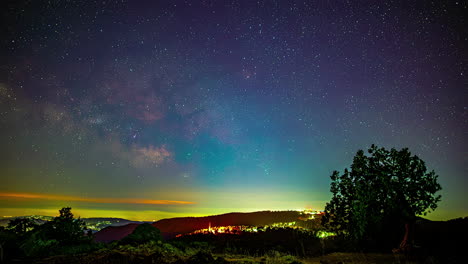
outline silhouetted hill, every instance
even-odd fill
[[[210,222],[212,227],[217,226],[237,226],[241,225],[254,226],[262,226],[280,222],[289,222],[298,220],[300,216],[300,212],[294,211],[281,211],[277,212],[265,211],[260,212],[244,213],[230,213],[219,215],[200,217],[183,217],[179,218],[163,219],[152,224],[164,233],[188,233],[200,229],[208,228]]]
[[[190,233],[196,230],[208,228],[210,222],[212,227],[219,226],[238,226],[242,225],[251,226],[262,226],[269,225],[280,222],[288,222],[297,221],[299,218],[301,213],[297,211],[279,211],[275,212],[269,211],[260,211],[262,212],[240,213],[230,213],[219,215],[200,217],[186,217],[163,219],[153,223],[152,225],[158,228],[165,239],[174,237],[178,234]],[[96,233],[95,234],[95,240],[101,242],[107,242],[121,239],[133,231],[136,225],[127,225],[119,227],[108,227]]]

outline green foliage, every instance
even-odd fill
[[[171,248],[175,248],[175,252],[179,252],[188,255],[193,255],[200,251],[201,250],[206,250],[211,251],[213,250],[213,246],[206,242],[195,241],[189,242],[177,240],[174,240],[170,241]]]
[[[53,234],[57,240],[61,243],[66,244],[74,244],[83,242],[89,239],[83,235],[86,229],[86,225],[84,221],[79,218],[75,220],[71,211],[71,207],[62,208],[59,212],[61,214],[57,217],[55,217],[51,223],[54,230]]]
[[[86,226],[84,221],[79,218],[75,219],[72,213],[70,207],[59,209],[60,215],[56,217],[51,221],[44,224],[40,227],[43,236],[49,239],[58,241],[62,245],[70,245],[90,242],[91,238],[85,235]]]
[[[18,255],[19,251],[18,245],[18,241],[20,237],[12,231],[6,229],[2,227],[0,227],[0,263],[3,263],[3,261],[10,259],[15,255]]]
[[[123,239],[121,240],[121,244],[131,244],[133,245],[145,243],[153,241],[161,241],[162,239],[161,233],[160,230],[150,224],[146,223],[145,223],[136,227],[134,231],[129,235]]]
[[[82,252],[94,249],[95,245],[91,245],[92,239],[91,237],[85,235],[85,223],[80,219],[75,219],[71,212],[71,208],[67,207],[59,210],[60,214],[51,221],[45,223],[39,226],[34,226],[34,228],[21,237],[20,241],[18,242],[19,246],[24,255],[37,257],[40,256],[46,256],[56,254],[63,254],[77,252]],[[9,226],[14,230],[21,231],[28,230],[29,225],[22,222],[10,222]]]
[[[99,250],[105,248],[105,244],[101,243],[84,243],[80,244],[64,246],[59,247],[57,251],[53,253],[63,255],[72,255],[84,253],[87,253]]]
[[[34,221],[28,218],[15,218],[17,219],[10,220],[8,224],[6,229],[11,231],[18,235],[24,235],[28,232],[32,230],[37,226],[34,222]]]
[[[59,242],[57,240],[48,238],[46,234],[43,229],[39,229],[31,234],[30,236],[21,243],[20,248],[26,256],[46,256],[52,253],[57,246],[59,246]]]
[[[330,202],[326,206],[323,224],[333,230],[350,236],[357,240],[367,238],[385,228],[384,224],[391,222],[390,220],[411,221],[418,215],[426,214],[428,210],[435,210],[440,199],[441,195],[434,195],[442,189],[437,180],[438,176],[432,171],[428,172],[423,160],[409,152],[407,148],[398,151],[393,148],[389,150],[372,145],[366,156],[362,150],[358,151],[353,160],[351,170],[345,169],[342,175],[336,170],[331,176],[331,185],[330,190],[333,195]]]

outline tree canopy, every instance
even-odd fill
[[[26,255],[31,256],[43,254],[45,255],[50,251],[60,252],[62,247],[73,246],[90,243],[93,237],[86,236],[85,233],[86,229],[85,222],[79,218],[78,219],[74,218],[70,207],[66,207],[59,210],[60,215],[54,218],[50,221],[36,227],[32,232],[21,244],[21,248],[25,253]]]
[[[74,218],[70,207],[66,207],[59,210],[60,215],[41,225],[35,224],[36,220],[29,218],[18,218],[11,220],[6,228],[0,228],[0,252],[3,248],[5,255],[5,259],[10,259],[15,256],[22,256],[35,257],[46,256],[52,254],[61,254],[67,252],[77,252],[93,247],[92,242],[92,236],[85,235],[86,228],[84,220]]]
[[[33,220],[28,218],[15,218],[17,219],[10,220],[7,226],[7,229],[12,231],[13,232],[18,235],[23,235],[32,230],[37,226]]]
[[[323,221],[324,225],[336,231],[350,236],[358,240],[371,236],[386,227],[384,225],[389,223],[389,220],[399,220],[405,222],[413,221],[417,215],[425,215],[428,211],[435,210],[442,196],[435,194],[442,189],[437,180],[438,176],[433,170],[428,172],[424,161],[415,155],[412,156],[408,149],[404,148],[399,151],[393,148],[389,150],[372,145],[366,155],[362,149],[355,154],[350,170],[346,168],[341,175],[338,171],[334,171],[331,176],[331,186],[332,198],[326,206]]]
[[[43,225],[45,230],[49,233],[50,238],[54,239],[63,244],[73,244],[80,243],[84,240],[90,239],[85,236],[86,226],[85,222],[79,218],[75,219],[70,207],[66,207],[59,210],[60,215],[56,217],[51,221]]]

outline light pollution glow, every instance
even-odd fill
[[[64,196],[44,194],[19,193],[18,193],[0,193],[0,197],[20,198],[33,199],[57,200],[60,201],[75,201],[97,203],[108,203],[131,204],[141,204],[164,205],[181,205],[194,204],[194,202],[186,201],[161,200],[139,199],[132,199],[110,198],[90,198],[71,196]]]
[[[73,207],[72,212],[75,217],[88,218],[97,218],[101,217],[105,218],[109,217],[116,218],[121,218],[136,221],[155,221],[166,218],[181,217],[191,216],[194,217],[205,216],[208,214],[198,213],[200,214],[195,213],[189,214],[182,212],[172,212],[156,211],[152,210],[148,211],[124,210],[89,209],[85,208],[79,208]],[[48,216],[57,216],[60,208],[45,208],[41,209],[35,208],[2,208],[0,217],[25,216],[35,215]]]
[[[19,192],[0,192],[0,216],[18,216],[35,215],[56,216],[61,207],[71,207],[75,216],[84,218],[101,217],[113,217],[141,221],[153,221],[166,218],[181,217],[195,217],[221,214],[231,212],[249,212],[269,210],[275,211],[312,209],[313,210],[322,210],[327,200],[326,194],[315,193],[316,196],[323,197],[318,201],[299,192],[286,192],[274,191],[266,192],[249,190],[249,196],[241,192],[227,189],[223,191],[206,192],[203,199],[197,198],[202,196],[201,194],[188,192],[169,195],[167,192],[161,195],[173,198],[180,196],[187,201],[171,200],[159,200],[124,198],[88,198],[72,196]],[[455,210],[439,210],[429,213],[426,217],[432,220],[445,220],[459,216],[462,212]]]
[[[270,210],[277,211],[292,210],[290,209],[302,210],[307,207],[319,211],[324,205],[326,200],[313,200],[299,192],[282,192],[272,189],[268,192],[250,190],[249,195],[227,188],[223,191],[207,192],[203,195],[197,192],[171,193],[160,193],[159,196],[173,199],[179,196],[184,200],[191,202],[166,204],[158,203],[127,203],[138,201],[148,201],[143,199],[111,198],[87,198],[59,195],[48,195],[26,192],[0,192],[0,216],[18,216],[35,215],[56,216],[61,207],[72,207],[73,214],[77,217],[89,218],[96,217],[113,217],[144,221],[153,221],[166,218],[181,217],[195,217],[222,214],[232,212],[249,212]],[[141,194],[141,196],[152,197],[148,194]]]

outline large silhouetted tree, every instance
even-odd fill
[[[59,210],[60,215],[56,217],[51,221],[46,223],[42,226],[40,231],[43,232],[48,239],[52,239],[57,241],[63,245],[74,244],[78,244],[90,240],[89,236],[85,236],[86,225],[84,221],[79,218],[77,220],[72,213],[70,207],[66,207]]]
[[[428,172],[424,161],[409,152],[407,148],[399,150],[394,149],[388,150],[372,145],[367,155],[360,149],[356,154],[350,169],[345,169],[342,175],[336,170],[331,176],[331,191],[333,196],[326,206],[322,224],[337,231],[349,236],[359,241],[380,237],[393,226],[399,223],[405,224],[406,230],[403,240],[400,244],[400,248],[406,248],[411,225],[418,215],[424,215],[430,210],[435,210],[442,196],[435,194],[442,189],[437,180],[438,176],[432,171]]]

